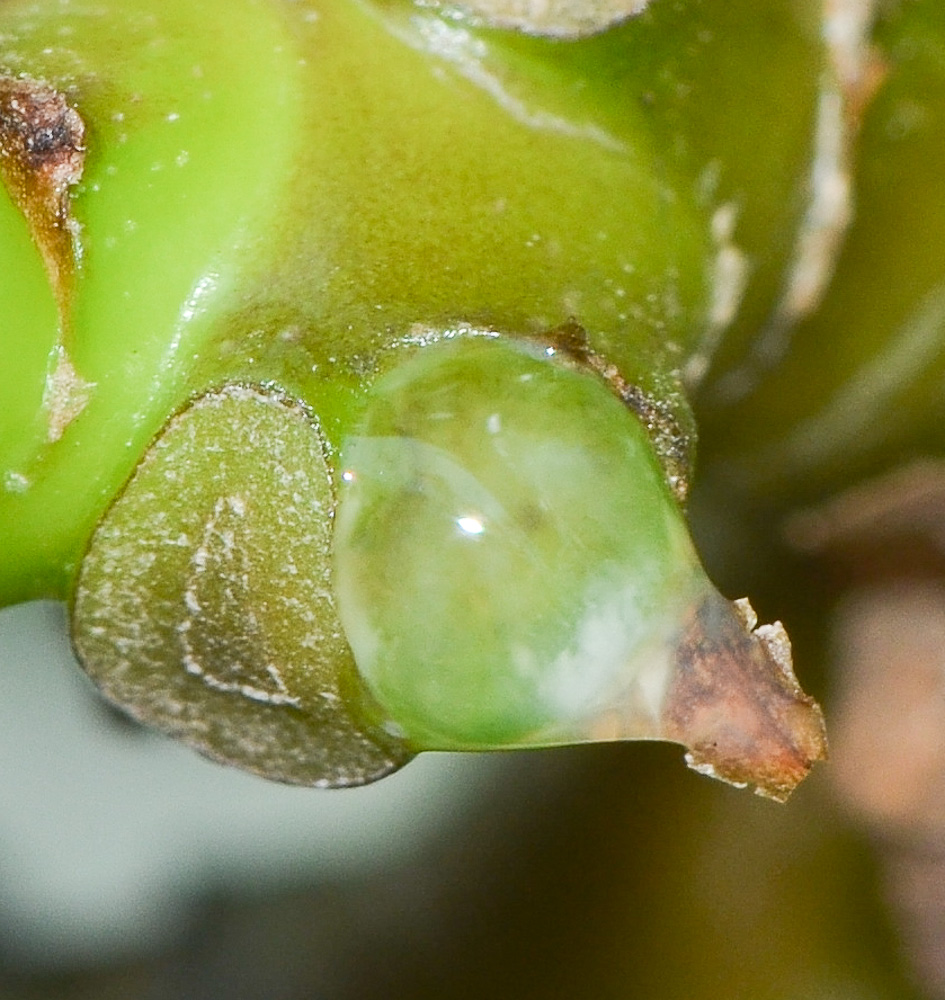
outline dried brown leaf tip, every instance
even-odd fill
[[[662,726],[664,737],[688,746],[687,763],[696,770],[739,786],[754,786],[757,793],[783,802],[810,770],[814,762],[826,758],[827,746],[822,714],[816,702],[802,691],[793,673],[789,638],[780,623],[759,627],[748,600],[731,603],[714,593],[695,610],[677,648],[675,677],[664,704]]]
[[[75,263],[76,225],[70,214],[69,190],[81,179],[85,159],[84,124],[77,111],[70,106],[64,94],[45,82],[30,79],[0,76],[0,177],[15,202],[27,218],[60,301],[65,294]]]

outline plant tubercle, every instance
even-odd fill
[[[513,24],[490,2],[464,11],[403,3],[113,1],[88,5],[7,1],[0,8],[0,244],[11,265],[0,277],[1,379],[11,403],[0,429],[0,595],[5,603],[49,595],[70,601],[76,653],[104,694],[129,713],[220,760],[281,781],[333,787],[374,781],[424,750],[491,750],[623,739],[680,741],[695,768],[783,799],[826,751],[820,710],[797,685],[783,628],[757,625],[748,602],[727,602],[705,577],[684,519],[695,432],[681,373],[705,366],[726,325],[726,302],[747,287],[732,248],[727,184],[741,183],[743,136],[700,130],[699,96],[721,89],[707,27],[730,30],[740,19],[693,4],[688,16],[657,2],[641,14],[615,6],[552,5],[553,22]],[[781,185],[799,184],[807,165],[778,143],[760,153],[748,227],[792,230]],[[770,84],[787,92],[798,67],[819,68],[825,55],[786,2],[774,11],[796,27]],[[788,117],[787,130],[806,137],[816,124],[817,93],[809,93]],[[770,27],[738,3],[746,44],[759,43]],[[767,295],[778,281],[760,274],[754,294]]]

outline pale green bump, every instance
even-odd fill
[[[344,445],[335,544],[335,586],[340,614],[361,675],[389,718],[419,748],[478,748],[567,741],[641,679],[637,675],[667,647],[683,610],[704,582],[685,526],[642,425],[597,377],[559,364],[538,349],[485,338],[466,338],[429,347],[377,382],[361,427]]]

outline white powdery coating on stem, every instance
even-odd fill
[[[711,220],[711,231],[715,248],[710,274],[710,299],[706,329],[703,335],[698,349],[686,363],[683,380],[691,387],[699,383],[708,370],[711,359],[725,331],[735,319],[743,298],[748,278],[748,257],[734,242],[734,233],[738,216],[738,206],[733,202],[725,202],[716,209]]]
[[[647,6],[648,0],[463,0],[457,6],[470,11],[490,24],[514,29],[533,34],[566,37],[576,37],[601,31],[621,20],[639,13]]]
[[[595,123],[574,121],[540,107],[534,107],[514,90],[503,77],[488,68],[488,46],[466,27],[454,25],[436,18],[418,20],[416,26],[417,32],[392,29],[406,44],[415,45],[419,36],[424,46],[441,58],[448,60],[462,76],[489,95],[509,116],[532,129],[564,135],[595,143],[614,152],[623,153],[627,151],[625,143]]]
[[[57,348],[55,366],[47,378],[44,390],[43,402],[48,418],[47,437],[49,442],[54,442],[60,439],[69,425],[78,417],[88,403],[95,384],[80,376],[64,348],[61,346]]]
[[[828,61],[821,82],[809,178],[807,205],[796,235],[792,256],[786,272],[781,296],[745,363],[725,376],[723,392],[734,401],[752,391],[760,375],[777,365],[787,352],[796,324],[817,308],[834,272],[839,252],[854,213],[852,182],[853,148],[862,109],[871,92],[876,77],[877,57],[870,43],[870,32],[878,5],[877,0],[824,0],[822,36],[827,47]]]

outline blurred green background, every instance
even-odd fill
[[[878,874],[864,839],[846,823],[832,796],[829,767],[820,767],[784,807],[687,772],[676,746],[635,744],[492,756],[429,755],[374,787],[333,793],[283,788],[222,768],[128,724],[98,703],[70,658],[59,607],[35,603],[0,612],[0,655],[6,687],[0,727],[0,767],[4,775],[0,813],[0,995],[11,998],[500,998],[783,1000],[889,1000],[913,996],[878,889]]]

